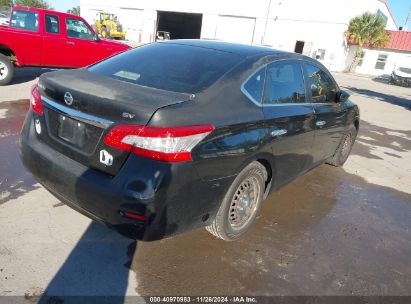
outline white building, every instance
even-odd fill
[[[403,31],[388,31],[390,38],[389,44],[383,48],[364,48],[363,50],[362,57],[355,71],[358,73],[378,76],[385,75],[390,75],[396,67],[404,67],[411,68],[411,32]],[[347,58],[347,67],[350,65],[355,55],[356,50],[356,46],[351,46]]]
[[[94,23],[97,12],[107,11],[118,15],[119,19],[127,33],[127,39],[143,43],[155,41],[157,31],[166,31],[171,33],[171,38],[193,38],[214,39],[258,45],[262,44],[271,46],[277,49],[299,52],[312,57],[316,57],[332,71],[344,71],[349,50],[344,35],[350,19],[367,11],[380,14],[387,19],[387,29],[395,30],[397,27],[387,5],[384,0],[259,0],[252,1],[242,0],[86,0],[80,0],[81,14],[90,24]]]

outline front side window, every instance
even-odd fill
[[[321,103],[326,102],[335,102],[336,98],[337,88],[334,81],[331,78],[325,71],[318,67],[310,64],[305,64],[306,71],[308,76],[308,80],[311,92],[313,102]]]
[[[265,68],[260,68],[262,69],[258,70],[255,74],[250,77],[244,85],[243,88],[247,96],[255,102],[260,103],[262,98],[264,86],[265,72]]]
[[[36,32],[38,31],[38,13],[36,12],[18,10],[14,10],[12,13],[11,23],[10,26],[14,28],[23,29]]]
[[[46,14],[45,17],[45,28],[47,33],[58,34],[59,32],[59,21],[57,16],[53,15]]]
[[[375,67],[375,69],[384,70],[388,55],[386,54],[379,54]]]
[[[296,62],[289,62],[287,63],[275,63],[268,66],[266,78],[266,92],[265,103],[268,104],[295,103],[305,103],[305,87],[303,75],[300,63]]]
[[[94,40],[94,34],[84,22],[80,20],[71,18],[66,18],[66,23],[67,35],[68,37],[81,39],[88,40]]]

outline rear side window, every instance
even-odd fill
[[[208,87],[243,59],[240,55],[199,47],[166,43],[156,43],[140,47],[134,49],[110,58],[95,65],[89,68],[89,71],[127,82],[155,88],[177,92],[196,93]]]
[[[59,20],[57,16],[53,15],[46,14],[45,17],[45,28],[47,33],[58,34],[59,32]]]
[[[14,10],[12,13],[11,23],[10,26],[14,28],[23,29],[36,32],[38,31],[38,13],[36,12],[18,10]]]
[[[318,67],[307,63],[305,65],[308,76],[308,80],[311,91],[312,99],[313,102],[321,103],[326,102],[334,102],[336,99],[337,88],[334,82],[328,75],[325,71]]]
[[[266,78],[266,94],[265,103],[268,104],[295,103],[305,103],[305,85],[301,65],[297,62],[287,62],[285,63],[273,63],[268,66]]]
[[[253,101],[257,103],[261,103],[262,96],[263,94],[265,75],[265,68],[261,68],[261,69],[251,76],[244,85],[243,88],[243,92]]]

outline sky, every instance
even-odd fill
[[[399,27],[400,26],[404,25],[405,20],[408,12],[411,7],[411,0],[387,0],[389,6]],[[61,11],[66,11],[71,8],[79,5],[80,0],[47,0],[56,10]],[[411,30],[411,15],[408,24],[408,29]]]
[[[46,0],[55,10],[59,11],[66,12],[67,10],[80,5],[80,0]]]
[[[396,20],[398,26],[403,26],[408,12],[411,8],[411,0],[387,0],[387,2]],[[408,23],[408,30],[410,30],[411,28],[411,14]]]

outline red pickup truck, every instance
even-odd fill
[[[12,80],[15,66],[21,67],[30,66],[66,68],[77,68],[86,66],[118,53],[131,48],[122,43],[100,39],[89,24],[81,17],[69,14],[48,10],[15,6],[11,13],[9,26],[0,26],[0,85],[6,85]]]

